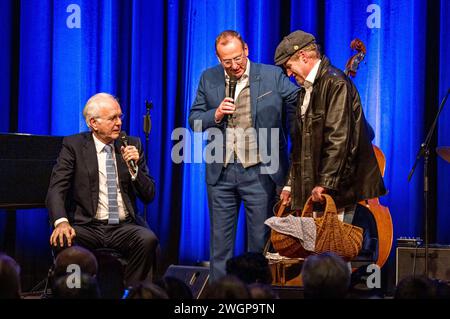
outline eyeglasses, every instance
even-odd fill
[[[221,60],[222,65],[225,67],[231,67],[233,64],[234,61],[237,64],[241,64],[244,60],[244,53],[243,51],[240,55],[231,59]]]
[[[112,122],[117,122],[120,118],[120,121],[123,121],[124,117],[125,117],[124,114],[117,114],[106,118],[98,117],[95,118],[100,119]]]

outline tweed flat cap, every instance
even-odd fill
[[[305,47],[310,44],[315,43],[315,38],[312,34],[299,30],[297,30],[285,37],[283,39],[278,46],[275,52],[274,61],[276,65],[282,65],[297,51]]]

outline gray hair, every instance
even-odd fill
[[[304,52],[305,56],[311,59],[321,59],[322,57],[320,46],[319,44],[313,43],[297,51],[293,54],[293,60],[299,60],[300,58],[300,52]]]
[[[116,97],[108,93],[101,92],[94,95],[88,100],[83,110],[83,116],[88,127],[92,130],[91,126],[90,125],[90,119],[97,117],[98,115],[99,110],[100,106],[100,101],[104,100],[105,98],[108,99],[108,98],[113,100],[117,102],[118,104],[118,101]]]
[[[303,51],[304,51],[307,57],[311,58],[321,59],[320,45],[316,43],[312,43],[300,50]]]

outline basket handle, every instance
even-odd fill
[[[283,204],[283,201],[281,200],[274,205],[273,210],[275,216],[277,217],[281,217],[287,205]],[[269,250],[271,244],[271,240],[270,237],[269,237],[266,242],[263,252],[263,255],[266,256],[266,255]],[[275,213],[276,208],[279,205],[278,209]]]
[[[281,217],[286,207],[286,205],[282,203],[284,202],[281,200],[275,204],[274,209],[275,211],[275,209],[279,204],[279,207],[276,213],[275,214],[276,217]]]
[[[287,206],[289,205],[283,204],[283,200],[280,200],[274,205],[273,210],[274,216],[279,217],[283,217],[283,214]],[[300,212],[296,210],[294,211],[292,211],[288,214],[293,214],[293,215],[298,217],[300,214]],[[278,206],[278,210],[277,208]]]
[[[334,201],[330,195],[326,194],[322,194],[322,195],[325,199],[325,213],[329,213],[337,215],[337,209]],[[303,209],[301,216],[304,217],[312,217],[313,215],[313,205],[312,196],[310,196],[306,202]]]

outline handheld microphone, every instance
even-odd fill
[[[237,83],[237,78],[233,76],[231,76],[229,80],[228,93],[227,97],[231,97],[234,101],[234,99]]]
[[[229,82],[228,85],[228,90],[226,98],[227,97],[231,97],[233,100],[233,104],[234,102],[235,94],[237,83],[237,78],[233,76],[230,76]],[[228,116],[228,120],[231,120],[232,116],[232,114],[229,114]]]
[[[121,140],[123,145],[126,147],[129,145],[128,142],[128,137],[125,131],[122,131],[120,134],[120,140]],[[137,172],[137,166],[134,160],[130,160],[129,163],[131,167],[134,172]]]

